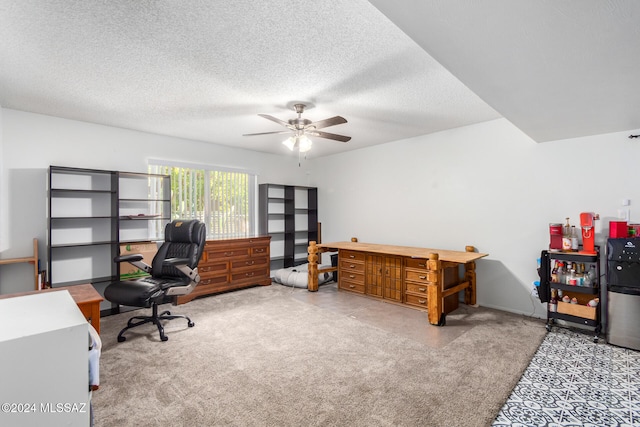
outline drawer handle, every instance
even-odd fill
[[[351,264],[350,264],[349,268],[355,268],[355,265]]]
[[[203,272],[211,271],[212,269],[212,267],[204,267],[200,270]]]
[[[249,265],[254,265],[255,263],[255,261],[248,261],[244,264]]]
[[[353,279],[356,277],[353,275],[348,276],[352,279]]]
[[[424,288],[419,288],[420,293],[421,292],[425,292],[427,290]]]
[[[246,277],[250,277],[254,276],[254,273],[252,272],[248,273],[246,273]]]
[[[264,252],[266,250],[262,248],[258,248],[260,249],[255,249],[255,252],[260,253]]]
[[[425,304],[426,302],[426,300],[422,300],[420,299],[417,301],[421,304]]]
[[[349,285],[349,287],[353,289],[354,287],[355,289],[355,285]]]
[[[354,255],[350,255],[349,258],[354,259],[355,259],[355,256]]]
[[[424,280],[428,278],[425,276],[421,276],[423,275],[419,276],[419,279]]]
[[[419,263],[418,266],[421,267],[426,267],[426,264],[422,263]]]
[[[232,256],[234,253],[235,252],[225,252],[225,256]]]

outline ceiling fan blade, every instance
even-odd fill
[[[277,118],[270,115],[264,114],[258,114],[259,116],[267,119],[277,123],[283,126],[288,127],[289,125],[289,123],[280,119]]]
[[[273,131],[271,132],[254,133],[250,134],[243,134],[243,136],[255,136],[259,135],[278,134],[286,134],[291,132],[289,131]]]
[[[321,131],[311,131],[306,133],[308,133],[308,134],[319,137],[343,142],[347,142],[352,138],[348,136],[347,136],[330,133]]]
[[[316,129],[319,129],[340,124],[348,123],[347,122],[347,120],[340,116],[337,116],[323,120],[317,121],[318,122],[313,122],[306,126],[308,128],[312,127]]]

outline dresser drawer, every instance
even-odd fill
[[[224,275],[205,278],[202,278],[198,285],[197,286],[198,288],[205,287],[211,285],[225,284],[229,281],[227,281],[227,276],[225,273]]]
[[[269,259],[264,256],[259,257],[254,257],[246,259],[234,261],[231,261],[231,270],[233,271],[239,269],[244,269],[254,267],[267,266]]]
[[[239,272],[231,272],[231,281],[233,282],[240,281],[244,281],[261,280],[269,276],[269,270],[266,266],[256,269],[246,270]]]
[[[365,266],[364,262],[353,262],[350,260],[341,260],[340,263],[340,274],[348,274],[349,271],[354,271],[362,273],[364,273],[365,267]]]
[[[364,262],[365,260],[365,253],[356,251],[343,250],[339,252],[339,256],[340,260],[347,260]]]
[[[412,293],[416,294],[425,295],[426,297],[428,290],[428,286],[425,284],[417,284],[413,283],[405,282],[406,290],[407,293]]]
[[[422,270],[422,271],[406,269],[405,267],[405,280],[409,281],[413,281],[421,283],[437,283],[437,273],[433,271]]]
[[[405,296],[405,302],[406,304],[425,308],[426,310],[428,300],[426,295],[412,295],[407,293]],[[444,308],[443,306],[444,313],[448,314],[458,308],[458,295],[454,294],[444,298]]]
[[[417,258],[405,258],[405,266],[410,268],[421,269],[426,269],[427,267],[427,259]]]
[[[341,279],[343,278],[348,281],[359,284],[363,284],[364,286],[365,281],[365,277],[364,273],[352,270],[350,271],[343,271],[339,277]]]
[[[360,283],[347,280],[340,278],[339,281],[339,288],[348,291],[355,292],[363,294],[365,293],[365,289],[364,282]]]
[[[206,263],[202,265],[198,265],[198,272],[202,278],[206,277],[217,276],[226,274],[228,270],[228,265],[227,261],[222,263]]]
[[[227,248],[218,248],[212,249],[207,251],[207,262],[214,262],[225,259],[245,257],[249,257],[250,253],[250,247],[229,247]]]
[[[405,303],[411,305],[418,306],[422,307],[426,309],[427,307],[427,298],[425,294],[425,296],[421,296],[406,294],[405,297]]]
[[[249,248],[251,249],[251,257],[255,257],[268,256],[269,254],[269,245],[268,243],[266,244],[253,247]]]

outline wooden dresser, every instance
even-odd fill
[[[198,269],[201,279],[194,291],[187,295],[178,297],[178,305],[190,301],[197,297],[258,285],[271,285],[270,270],[270,236],[262,236],[258,237],[226,239],[222,240],[207,240],[202,258],[198,265]]]

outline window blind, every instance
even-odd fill
[[[249,236],[255,234],[256,214],[256,188],[257,178],[255,174],[249,172],[226,169],[212,166],[181,164],[168,161],[153,160],[149,162],[149,173],[171,175],[171,195],[172,219],[197,219],[206,223],[208,238],[228,238]]]

